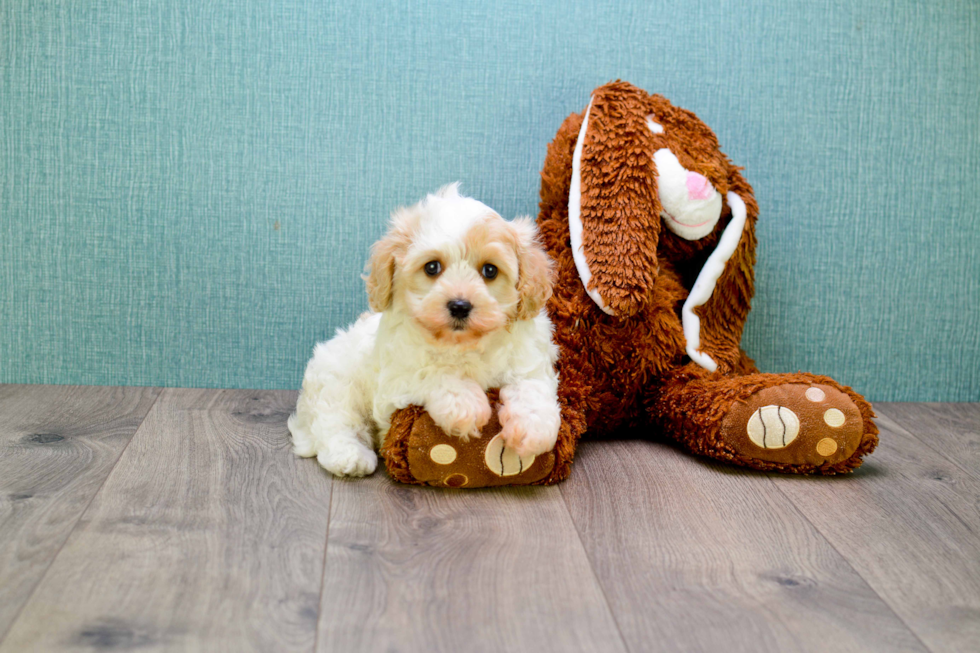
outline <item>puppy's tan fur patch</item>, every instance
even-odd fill
[[[508,222],[491,212],[473,221],[458,240],[427,238],[420,227],[418,216],[410,208],[395,212],[389,232],[373,246],[366,281],[371,309],[382,312],[394,304],[404,308],[435,342],[457,346],[473,345],[486,335],[517,320],[530,319],[540,311],[551,296],[553,275],[551,261],[538,244],[535,225],[529,217]],[[469,302],[472,307],[465,321],[454,320],[448,309],[449,303],[456,300]],[[429,262],[438,262],[441,271],[433,277],[424,269]],[[496,278],[486,278],[482,272],[488,263],[497,269]]]

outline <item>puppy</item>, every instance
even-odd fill
[[[492,414],[485,390],[499,386],[501,405],[498,412],[505,444],[521,455],[537,455],[554,448],[561,420],[557,399],[556,346],[552,342],[552,325],[543,307],[551,294],[551,261],[536,241],[536,227],[529,217],[507,222],[480,201],[459,195],[457,183],[445,187],[413,206],[394,211],[387,235],[373,246],[366,282],[371,310],[328,342],[318,344],[306,370],[296,411],[288,421],[296,455],[307,457],[316,456],[320,465],[337,476],[361,476],[373,473],[377,465],[376,450],[384,440],[394,411],[414,404],[422,406],[444,432],[464,440],[478,436]]]

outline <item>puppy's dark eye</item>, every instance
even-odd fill
[[[489,263],[484,265],[482,269],[482,273],[485,279],[489,280],[493,280],[498,275],[498,271],[497,267]]]
[[[424,265],[424,270],[427,275],[431,277],[437,276],[441,271],[441,263],[438,261],[430,261]]]

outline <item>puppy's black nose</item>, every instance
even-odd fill
[[[447,306],[451,316],[455,319],[461,320],[466,319],[472,309],[472,305],[469,301],[461,299],[456,299],[448,301]]]

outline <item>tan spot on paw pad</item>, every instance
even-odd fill
[[[812,402],[817,403],[824,401],[827,395],[819,388],[815,387],[811,387],[806,390],[805,395],[808,400]]]
[[[823,419],[827,425],[833,428],[837,428],[845,424],[846,418],[843,412],[835,408],[830,408],[823,415]]]
[[[834,454],[838,448],[836,441],[830,438],[824,438],[817,443],[815,448],[818,454],[825,457],[828,457]]]
[[[444,480],[445,485],[452,488],[456,488],[463,487],[467,484],[469,479],[465,475],[456,473],[449,476]]]
[[[438,444],[433,446],[429,454],[432,461],[441,465],[448,465],[455,461],[457,457],[457,452],[451,445],[445,444]]]

